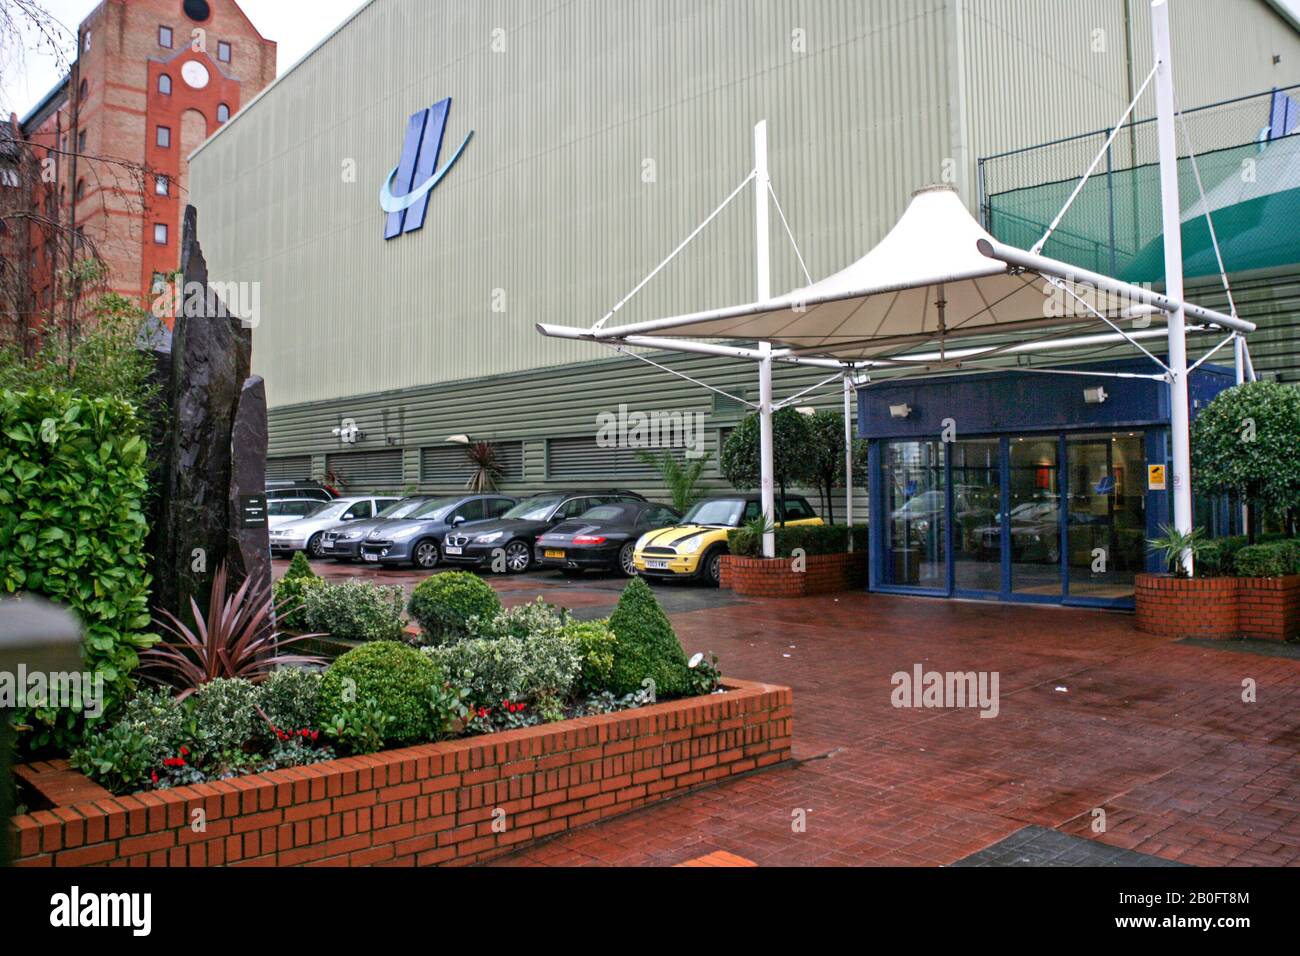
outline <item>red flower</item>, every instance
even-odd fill
[[[152,783],[156,785],[159,781],[159,777],[156,771],[151,772],[151,779]]]
[[[186,746],[182,745],[180,748],[180,754],[183,756],[188,756],[190,752]]]
[[[315,730],[311,732],[310,738],[313,743],[318,739],[319,735],[319,730]]]

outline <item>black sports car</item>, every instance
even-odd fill
[[[621,491],[544,493],[524,500],[497,519],[478,522],[449,532],[443,540],[442,557],[447,563],[489,567],[494,571],[516,573],[528,570],[533,562],[536,537],[566,520],[576,518],[598,505],[645,500],[638,494]]]
[[[535,552],[536,562],[545,568],[557,568],[567,574],[576,574],[588,569],[610,569],[628,576],[636,575],[633,558],[637,539],[647,531],[677,523],[682,516],[669,506],[647,501],[625,501],[592,507],[576,519],[564,521],[538,537]]]

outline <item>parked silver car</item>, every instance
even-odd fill
[[[369,520],[344,522],[326,531],[322,543],[322,555],[341,561],[351,561],[360,557],[360,546],[365,537],[378,528],[403,519],[432,500],[433,496],[420,495],[405,498],[380,511],[375,517]]]
[[[380,497],[370,496],[350,496],[335,499],[308,515],[280,526],[270,532],[270,547],[273,554],[290,554],[296,551],[305,551],[309,557],[318,558],[323,556],[323,541],[325,532],[343,523],[368,519],[399,500],[393,496]]]
[[[274,529],[288,523],[308,516],[317,510],[325,506],[326,502],[313,498],[279,498],[269,500],[267,505],[268,527]]]

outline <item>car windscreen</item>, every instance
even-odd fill
[[[743,499],[721,499],[700,502],[691,508],[683,519],[682,524],[714,525],[734,527],[739,526],[745,503]]]
[[[549,495],[530,498],[523,501],[513,507],[502,516],[505,519],[517,519],[535,521],[542,521],[547,519],[552,511],[564,498],[559,495]]]
[[[320,502],[291,499],[282,499],[268,501],[268,515],[277,517],[290,516],[300,517],[308,515],[322,506]]]
[[[414,499],[404,499],[394,503],[385,508],[378,513],[377,518],[401,518],[406,517],[426,502],[427,499],[418,498]]]
[[[357,502],[352,501],[335,501],[328,503],[324,503],[316,510],[310,513],[307,517],[322,519],[332,519],[339,518]]]
[[[412,519],[442,519],[457,504],[463,499],[460,498],[440,498],[427,501],[411,513],[408,517]]]

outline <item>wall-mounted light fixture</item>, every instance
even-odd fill
[[[905,404],[893,404],[889,405],[891,417],[895,419],[905,419],[909,417],[912,411],[911,405]]]
[[[338,438],[342,444],[354,444],[365,438],[365,434],[352,418],[344,418],[339,426],[332,429],[332,434]]]
[[[445,439],[446,442],[467,445],[471,443],[468,435],[462,434],[455,435],[449,436]]]
[[[796,410],[800,414],[806,416],[812,416],[816,414],[816,409],[808,406],[796,407]]]
[[[1099,386],[1098,387],[1085,389],[1083,392],[1084,401],[1088,404],[1101,404],[1105,402],[1109,396],[1103,387]]]

